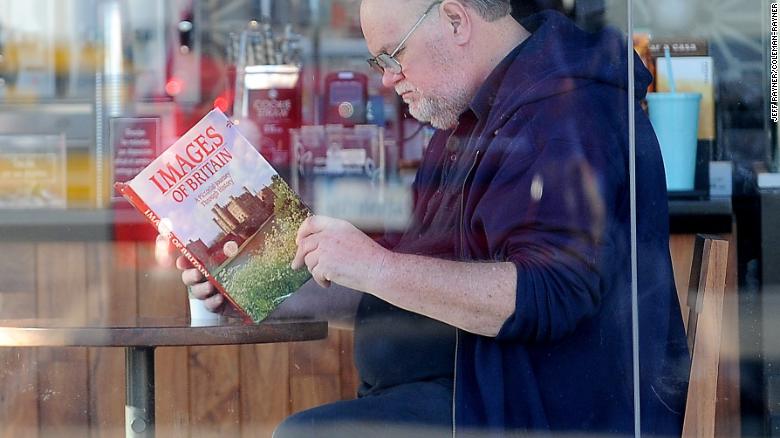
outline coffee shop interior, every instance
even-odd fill
[[[172,247],[116,190],[113,183],[129,181],[215,107],[222,110],[316,214],[345,218],[373,237],[402,231],[412,211],[411,183],[434,129],[413,119],[406,105],[365,62],[370,55],[360,29],[359,0],[0,0],[0,326],[27,320],[67,321],[71,325],[125,326],[139,320],[194,321]],[[517,19],[541,9],[557,9],[588,31],[610,26],[621,30],[655,78],[642,108],[648,111],[661,147],[667,177],[671,254],[676,284],[684,312],[699,305],[686,299],[702,260],[695,253],[696,235],[714,236],[727,243],[727,256],[719,265],[722,295],[715,319],[715,360],[706,373],[713,380],[710,421],[716,436],[780,436],[780,262],[780,133],[771,109],[777,105],[777,23],[770,0],[513,0]],[[154,429],[158,436],[270,436],[275,426],[290,414],[332,401],[354,398],[359,381],[353,361],[352,331],[330,327],[322,338],[299,342],[158,344],[152,351]],[[125,403],[131,389],[125,378],[129,360],[120,343],[24,344],[0,330],[0,436],[113,436],[140,432],[126,423]]]

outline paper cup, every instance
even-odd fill
[[[222,317],[220,314],[209,311],[205,306],[204,301],[199,299],[190,297],[189,299],[190,319],[191,326],[205,326],[218,325],[222,322]]]
[[[666,173],[667,190],[672,191],[688,191],[694,189],[697,149],[699,112],[701,97],[701,93],[649,93],[647,97],[649,113],[649,117],[659,142]]]

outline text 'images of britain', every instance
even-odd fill
[[[288,296],[311,277],[305,269],[294,271],[289,267],[296,251],[295,236],[301,223],[310,213],[297,196],[263,157],[238,131],[222,112],[214,109],[130,182],[116,184],[118,190],[164,235],[169,235],[172,242],[239,311],[247,321],[260,322]]]

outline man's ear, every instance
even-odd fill
[[[472,23],[465,7],[459,1],[453,0],[445,0],[442,4],[442,8],[443,18],[446,24],[448,32],[454,37],[456,44],[463,45],[469,41],[472,28]]]

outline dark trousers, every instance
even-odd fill
[[[279,425],[274,433],[274,438],[297,438],[328,437],[351,438],[417,437],[435,438],[452,436],[452,382],[447,380],[432,382],[418,382],[401,385],[375,392],[357,399],[335,402],[300,412],[289,417]]]

